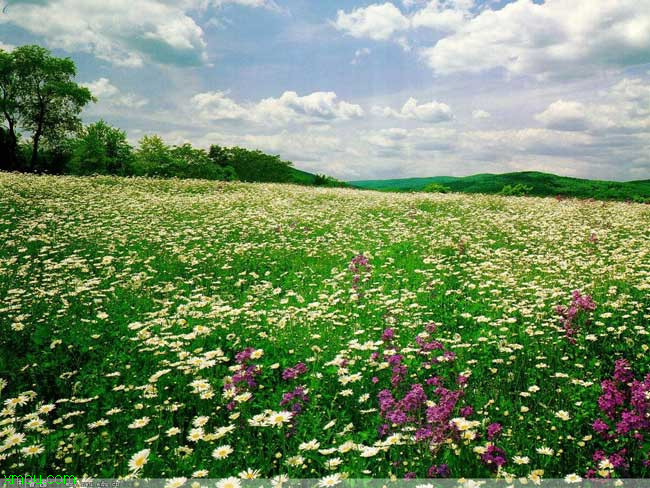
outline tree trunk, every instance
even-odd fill
[[[31,158],[30,163],[30,170],[35,170],[36,166],[38,154],[38,148],[42,130],[41,130],[40,126],[34,134],[33,139],[33,145]]]
[[[15,133],[15,129],[13,121],[9,120],[9,159],[8,163],[11,169],[17,169],[18,156],[17,151],[17,137]]]
[[[6,131],[6,136],[7,138],[5,142],[6,145],[3,151],[3,155],[6,159],[0,162],[0,166],[4,169],[9,170],[19,169],[17,167],[17,137],[15,131],[15,121],[5,112],[4,114],[8,124],[8,128]]]

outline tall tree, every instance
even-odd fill
[[[2,125],[0,128],[0,169],[10,170],[16,169],[17,163],[17,152],[18,144],[17,127],[19,115],[18,114],[18,97],[17,92],[18,86],[14,59],[11,53],[0,49],[0,116],[2,119]]]
[[[29,168],[34,169],[37,161],[39,145],[43,139],[54,142],[70,132],[78,130],[81,125],[79,114],[84,106],[94,99],[88,89],[77,84],[73,80],[76,75],[76,67],[71,59],[54,57],[48,50],[39,46],[31,45],[17,48],[11,52],[17,87],[17,109],[21,129],[31,132],[32,138],[32,149]]]
[[[101,120],[82,129],[79,136],[73,143],[72,157],[67,168],[72,172],[78,174],[90,174],[101,173],[125,175],[131,170],[131,164],[133,156],[132,147],[128,144],[125,131],[112,127],[102,120]]]

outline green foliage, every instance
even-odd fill
[[[31,133],[32,149],[28,169],[49,169],[37,167],[39,146],[43,140],[51,147],[55,146],[69,134],[76,131],[81,127],[80,112],[93,98],[89,90],[80,86],[73,80],[76,75],[76,67],[70,58],[59,58],[52,56],[48,50],[39,46],[32,45],[19,47],[10,53],[3,53],[0,57],[0,84],[6,93],[2,105],[8,110],[4,117],[5,123],[10,131],[19,129]]]
[[[505,185],[498,194],[505,196],[524,196],[529,194],[533,191],[533,187],[519,183],[514,185]]]
[[[82,129],[80,136],[74,141],[72,155],[67,169],[74,174],[110,174],[125,175],[130,173],[133,156],[132,148],[127,141],[125,132],[111,126],[101,120]]]
[[[139,142],[139,146],[135,154],[135,163],[134,167],[136,175],[155,176],[163,176],[167,177],[172,176],[176,173],[174,157],[173,159],[170,148],[158,135],[145,135]]]
[[[592,198],[602,200],[616,200],[623,201],[628,200],[643,201],[650,198],[650,180],[625,182],[619,182],[579,179],[538,172],[519,172],[500,174],[481,174],[464,177],[453,177],[445,176],[441,177],[358,181],[350,182],[352,186],[368,189],[388,191],[422,191],[429,183],[436,183],[444,185],[454,192],[469,193],[499,194],[507,184],[514,188],[518,184],[533,188],[527,193],[533,196],[559,196],[577,198]]]
[[[228,150],[230,154],[230,163],[233,167],[239,179],[243,181],[270,182],[288,182],[292,181],[291,163],[286,161],[282,161],[279,156],[266,154],[258,150],[253,151],[239,147],[233,147]]]
[[[423,188],[422,191],[432,193],[449,193],[451,190],[447,187],[439,183],[430,183]]]
[[[216,180],[233,180],[237,178],[232,167],[226,165],[222,166],[214,161],[205,150],[193,148],[188,142],[180,146],[176,146],[171,149],[171,154],[176,162],[176,167],[180,170],[178,174],[174,175],[179,177],[198,178]]]
[[[222,147],[218,145],[211,145],[209,150],[208,155],[214,162],[220,166],[225,167],[231,166],[232,156],[228,148]]]
[[[193,148],[188,142],[179,146],[170,147],[157,135],[144,136],[139,143],[139,147],[136,153],[134,169],[134,174],[149,176],[186,178],[198,178],[214,180],[236,180],[236,175],[232,167],[219,164],[205,150]]]
[[[316,186],[333,187],[342,187],[347,186],[345,183],[333,177],[322,174],[315,175],[313,184]]]

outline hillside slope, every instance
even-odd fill
[[[445,176],[425,178],[416,178],[385,180],[349,181],[350,185],[360,188],[387,191],[421,191],[430,183],[442,184],[455,192],[470,193],[498,193],[506,185],[523,184],[532,187],[530,194],[537,196],[550,196],[561,195],[569,197],[622,200],[629,199],[650,199],[650,180],[622,182],[580,179],[539,172],[517,172],[501,174],[480,174],[464,177],[453,177]]]

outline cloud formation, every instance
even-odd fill
[[[131,93],[124,93],[114,85],[106,77],[102,77],[92,82],[86,83],[81,83],[81,85],[89,89],[93,95],[98,99],[100,106],[107,108],[117,108],[140,109],[149,103],[149,100]]]
[[[387,2],[382,4],[375,4],[365,7],[355,9],[348,13],[342,10],[338,10],[336,20],[333,25],[338,29],[354,37],[361,38],[368,38],[374,40],[386,40],[396,33],[410,28],[410,21],[394,4]]]
[[[183,0],[177,2],[169,0],[114,0],[98,2],[83,0],[12,0],[7,15],[0,16],[0,23],[10,23],[43,37],[48,46],[74,52],[86,52],[118,66],[133,67],[142,67],[146,61],[179,66],[196,66],[207,62],[207,47],[203,30],[190,15],[191,11],[201,10],[229,3],[235,3],[253,7],[272,8],[276,3],[265,0]]]
[[[641,133],[646,132],[650,137],[650,84],[638,78],[632,79],[625,78],[612,87],[600,100],[587,103],[576,101],[567,101],[560,99],[550,104],[543,112],[536,114],[534,118],[548,128],[563,131],[588,131],[594,133],[605,131],[612,132]]]
[[[436,123],[449,121],[454,118],[451,108],[445,103],[435,101],[419,104],[417,99],[411,97],[405,103],[399,111],[388,107],[375,106],[372,110],[373,114],[383,117],[392,117],[396,118],[417,120],[425,122]]]
[[[419,56],[436,73],[478,72],[499,68],[513,75],[556,76],[580,76],[602,67],[615,69],[650,62],[650,0],[547,0],[543,3],[535,3],[531,0],[516,0],[498,9],[489,8],[489,4],[483,4],[480,9],[470,0],[403,1],[407,8],[416,7],[413,11],[404,13],[393,3],[374,4],[347,12],[339,10],[335,23],[336,28],[354,37],[410,43],[408,36],[415,37],[414,30],[427,29],[442,37],[432,38],[429,46],[425,40],[420,42]]]
[[[362,117],[364,112],[361,106],[337,99],[336,92],[316,92],[300,97],[296,92],[287,91],[277,98],[265,98],[256,103],[242,105],[229,98],[225,92],[205,92],[194,95],[191,100],[191,104],[197,109],[200,116],[206,120],[238,120],[270,125],[285,125],[304,122],[324,122],[336,120],[346,120]]]

